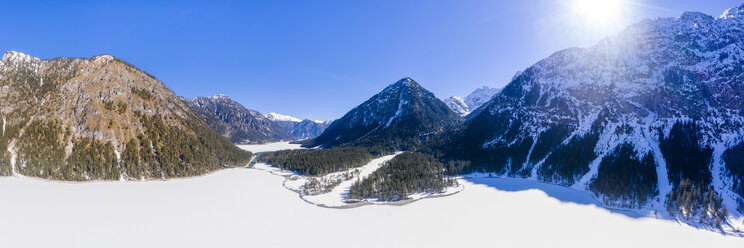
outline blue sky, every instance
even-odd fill
[[[189,97],[227,94],[247,107],[264,113],[273,112],[320,120],[339,117],[389,84],[408,75],[441,98],[457,95],[464,96],[481,85],[504,86],[515,73],[561,49],[590,46],[605,36],[615,34],[627,25],[645,18],[677,17],[685,10],[694,10],[717,16],[725,9],[738,5],[742,1],[660,0],[635,0],[625,6],[623,14],[606,27],[595,28],[590,21],[579,19],[566,2],[576,0],[460,1],[276,1],[121,1],[0,1],[2,30],[0,50],[14,50],[42,58],[65,57],[89,57],[107,52],[133,64],[155,76],[180,95]]]

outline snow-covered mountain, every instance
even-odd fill
[[[0,136],[0,175],[19,175],[61,180],[125,180],[158,179],[199,175],[230,166],[243,166],[251,159],[251,154],[240,150],[209,127],[164,84],[152,76],[125,62],[108,54],[87,58],[65,58],[41,59],[17,52],[5,52],[0,63],[0,118],[2,122],[2,132]]]
[[[299,139],[301,140],[305,139],[314,138],[318,136],[330,125],[331,121],[323,121],[304,119],[305,120],[294,117],[285,115],[278,114],[272,112],[266,115],[267,118],[273,121],[292,135],[295,139]]]
[[[298,122],[302,122],[303,120],[298,118],[286,115],[282,115],[277,113],[271,112],[270,113],[265,115],[266,117],[267,118],[272,121],[279,121]]]
[[[464,99],[458,96],[452,96],[444,100],[448,107],[457,114],[461,116],[463,116],[467,115],[470,111],[470,107],[466,104]]]
[[[462,116],[464,116],[475,110],[490,100],[492,96],[498,93],[502,89],[498,88],[494,88],[487,86],[482,86],[474,91],[464,98],[464,99],[458,96],[453,96],[446,99],[444,101],[454,112]]]
[[[208,125],[231,141],[236,144],[256,144],[286,140],[294,140],[295,138],[273,120],[256,111],[245,108],[244,106],[225,95],[219,95],[210,97],[182,98],[182,100],[206,121]]]
[[[639,208],[662,212],[691,223],[706,223],[714,226],[743,221],[744,195],[744,75],[744,5],[727,10],[717,18],[696,12],[686,12],[678,18],[662,18],[642,21],[592,47],[566,49],[540,61],[515,77],[504,89],[481,108],[473,112],[463,125],[448,132],[438,145],[449,159],[465,159],[471,161],[470,169],[503,174],[507,176],[524,177],[565,185],[592,192],[610,206]]]
[[[413,80],[409,78],[404,78],[390,85],[383,90],[335,121],[318,137],[303,144],[312,147],[318,146],[331,147],[347,144],[362,145],[368,146],[379,145],[387,146],[391,145],[402,148],[408,148],[416,146],[428,138],[443,131],[456,123],[459,117],[440,100]]]

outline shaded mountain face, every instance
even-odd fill
[[[412,148],[418,146],[421,142],[434,135],[457,123],[459,116],[450,110],[443,102],[410,78],[404,78],[393,84],[360,105],[356,107],[339,119],[334,121],[321,135],[314,139],[304,143],[305,146],[313,147],[317,146],[328,147],[333,147],[345,145],[372,146],[392,146],[400,148]]]
[[[155,78],[131,65],[109,55],[101,55],[89,59],[79,58],[59,58],[43,60],[15,52],[6,52],[0,62],[0,115],[2,123],[2,132],[0,136],[0,175],[21,175],[63,180],[99,180],[154,179],[198,175],[229,166],[244,166],[252,155],[239,149],[211,129],[169,89]]]
[[[315,121],[307,119],[302,120],[291,116],[282,115],[274,113],[270,113],[266,115],[266,119],[267,118],[275,122],[275,123],[283,128],[292,135],[295,139],[302,140],[307,139],[314,138],[318,136],[330,125],[331,121]]]
[[[224,95],[219,95],[210,97],[182,98],[183,101],[203,119],[212,128],[235,144],[257,144],[287,140],[294,140],[294,137],[278,124],[256,111],[248,109]]]
[[[463,98],[457,96],[453,96],[444,100],[445,103],[456,113],[462,116],[464,116],[475,110],[481,106],[489,101],[491,97],[498,93],[502,89],[498,88],[494,88],[487,86],[482,86],[471,93],[463,99]]]
[[[727,208],[744,210],[742,203],[744,174],[742,141],[744,136],[744,83],[744,6],[738,6],[715,18],[702,13],[686,12],[681,17],[647,20],[631,26],[617,36],[609,38],[590,48],[563,50],[537,63],[515,77],[504,89],[481,108],[475,111],[464,124],[447,132],[435,146],[450,159],[462,159],[472,161],[470,169],[492,172],[517,177],[529,177],[591,191],[612,206],[660,206],[691,185],[705,190],[712,186]]]

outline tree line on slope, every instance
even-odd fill
[[[415,152],[407,152],[396,156],[366,178],[356,182],[350,187],[349,198],[359,200],[373,198],[382,201],[394,201],[407,199],[411,194],[420,193],[439,193],[444,191],[448,187],[457,185],[457,181],[453,178],[447,176],[444,167],[445,165],[432,156]]]

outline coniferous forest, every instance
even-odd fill
[[[406,152],[395,157],[389,161],[368,177],[360,181],[356,182],[350,187],[349,199],[366,199],[373,198],[382,201],[394,201],[407,199],[409,195],[417,193],[436,193],[443,192],[446,187],[457,185],[457,180],[447,177],[444,169],[444,165],[435,158],[429,155],[415,152]]]
[[[667,199],[667,207],[670,213],[675,213],[688,220],[692,220],[692,218],[699,215],[698,219],[699,223],[703,223],[718,226],[724,221],[727,215],[727,211],[726,207],[722,205],[722,197],[714,190],[713,186],[706,186],[688,179],[683,179],[677,186],[673,188]]]
[[[600,162],[597,175],[589,185],[589,189],[599,195],[600,194],[604,195],[606,202],[611,205],[626,207],[636,207],[640,208],[649,198],[658,194],[656,166],[653,156],[649,153],[641,157],[637,157],[636,152],[631,144],[624,143],[618,147],[610,154],[604,157]]]
[[[178,127],[167,127],[159,116],[146,116],[139,114],[141,123],[145,126],[146,133],[128,141],[118,162],[113,143],[89,138],[71,138],[69,129],[63,127],[62,123],[56,120],[46,121],[35,120],[27,125],[22,136],[17,140],[18,158],[16,169],[20,174],[50,179],[74,181],[93,180],[118,180],[123,176],[130,179],[159,179],[171,177],[181,177],[198,175],[230,165],[234,166],[247,164],[253,154],[237,148],[214,132],[197,128],[197,134],[191,134]],[[0,173],[7,175],[11,174],[9,155],[3,151],[0,155]],[[66,146],[68,139],[72,145],[68,153]],[[10,128],[9,132],[14,132],[15,128]]]

